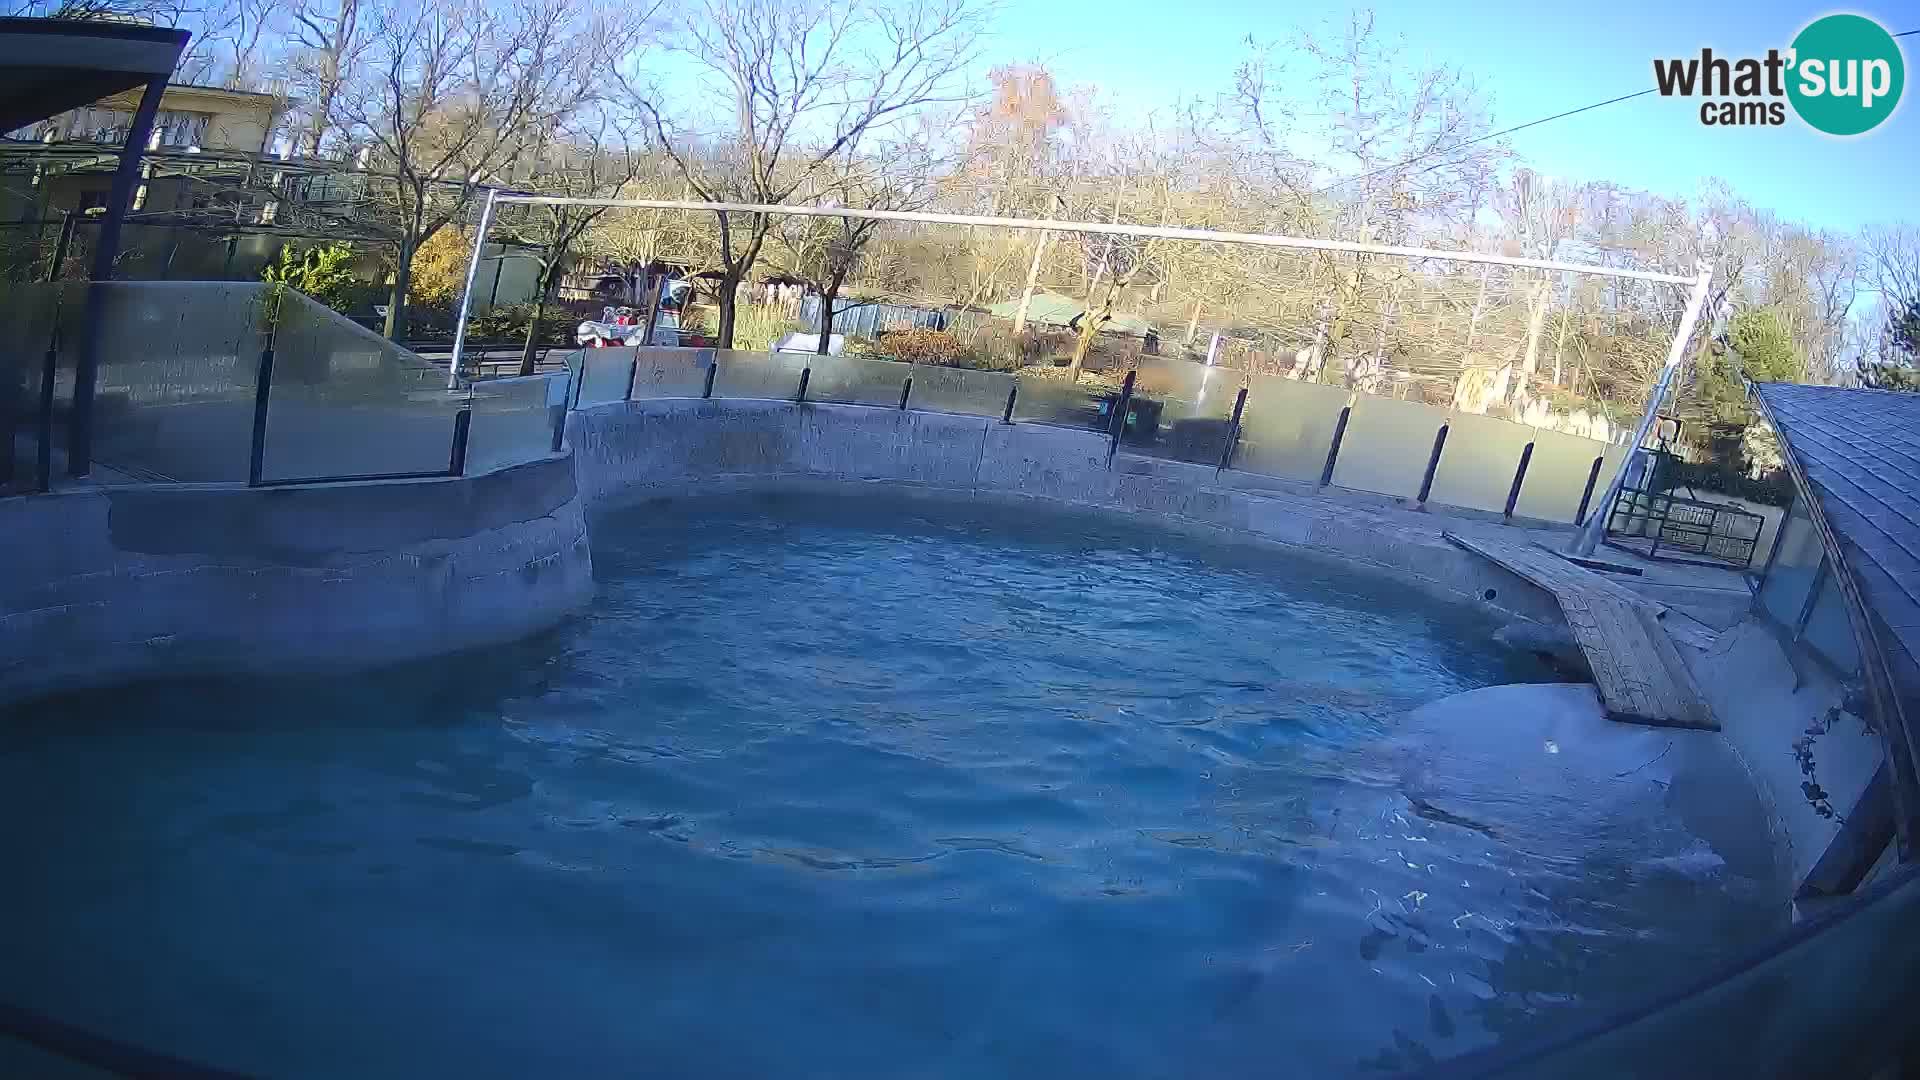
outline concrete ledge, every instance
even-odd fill
[[[576,491],[572,459],[558,456],[477,476],[271,489],[224,484],[81,489],[0,501],[0,552],[11,572],[0,576],[0,701],[159,676],[351,670],[512,640],[551,626],[591,599],[593,586],[584,501]]]

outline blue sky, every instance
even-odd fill
[[[1668,195],[1691,196],[1705,179],[1719,176],[1755,205],[1819,227],[1851,230],[1872,222],[1920,219],[1920,88],[1920,35],[1903,39],[1908,86],[1895,116],[1866,136],[1842,141],[1816,133],[1791,116],[1784,128],[1709,128],[1698,122],[1698,102],[1650,96],[1546,124],[1512,136],[1512,145],[1536,170],[1573,180],[1607,180]],[[1831,11],[1852,11],[1875,18],[1893,32],[1920,29],[1920,3],[1819,6],[1767,0],[1709,5],[1612,0],[1603,6],[1497,0],[1458,4],[1385,0],[1372,5],[1378,31],[1404,38],[1408,57],[1460,66],[1490,95],[1495,126],[1505,127],[1653,86],[1652,58],[1697,55],[1702,45],[1732,57],[1763,55],[1768,47],[1785,48],[1804,24]],[[1164,0],[1150,4],[1089,0],[1006,0],[987,51],[993,62],[1041,59],[1064,85],[1095,84],[1123,122],[1132,113],[1224,88],[1249,32],[1264,39],[1284,38],[1292,27],[1344,22],[1347,6],[1283,6],[1268,0]]]

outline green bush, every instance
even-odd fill
[[[354,275],[355,255],[351,247],[344,243],[329,243],[297,251],[291,243],[281,248],[277,259],[264,269],[262,279],[269,283],[280,284],[299,291],[337,312],[348,314],[360,305],[371,303],[370,287],[358,280]]]

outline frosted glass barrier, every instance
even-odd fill
[[[800,376],[813,358],[802,354],[776,354],[732,350],[716,352],[716,369],[712,397],[748,398],[793,400],[797,398]]]
[[[557,375],[540,375],[476,382],[472,387],[470,424],[465,472],[471,474],[534,460],[551,453],[555,417],[550,405],[558,399],[557,389],[564,386],[565,379]]]
[[[714,364],[715,351],[710,349],[650,347],[639,350],[631,398],[637,400],[664,398],[700,398],[704,395],[707,370]]]
[[[1763,609],[1774,622],[1791,630],[1798,625],[1799,617],[1823,556],[1823,548],[1818,532],[1807,515],[1803,498],[1796,501],[1782,526],[1776,545],[1776,552],[1759,591],[1759,600]]]
[[[1449,431],[1427,500],[1432,503],[1502,514],[1525,447],[1533,441],[1534,429],[1494,417],[1461,413],[1448,418]]]
[[[999,418],[1004,415],[1008,393],[1015,383],[1014,377],[1008,373],[928,365],[915,365],[912,369],[913,386],[909,408]]]
[[[468,404],[469,392],[445,390],[446,370],[429,364],[360,325],[291,291],[282,298],[274,337],[275,360],[268,412],[262,478],[269,481],[444,472],[450,467],[454,415]]]
[[[1802,643],[1816,651],[1839,671],[1851,675],[1859,669],[1859,654],[1847,614],[1844,595],[1830,574],[1825,581],[1811,611],[1801,638]]]
[[[1884,881],[1838,903],[1829,916],[1795,926],[1756,954],[1732,957],[1726,965],[1702,971],[1697,986],[1598,1024],[1591,1034],[1543,1047],[1501,1047],[1441,1065],[1444,1076],[1488,1078],[1552,1077],[1556,1080],[1621,1080],[1628,1077],[1837,1077],[1874,1075],[1908,1039],[1909,1026],[1897,1018],[1909,1015],[1920,994],[1913,972],[1920,967],[1920,935],[1912,932],[1920,913],[1920,875],[1910,868],[1894,868]]]
[[[1044,377],[1022,373],[1016,377],[1018,391],[1013,417],[1016,421],[1040,423],[1105,431],[1110,417],[1111,404],[1118,396],[1118,389],[1082,380],[1076,384],[1059,377]]]
[[[807,397],[809,401],[872,405],[895,408],[899,406],[904,382],[912,372],[911,366],[903,363],[857,357],[812,355],[805,358],[810,369]]]
[[[1292,380],[1276,375],[1256,375],[1250,380],[1248,399],[1243,414],[1240,441],[1232,461],[1232,468],[1317,484],[1321,478],[1339,417],[1351,395],[1345,388]]]
[[[1434,437],[1445,415],[1441,410],[1420,403],[1359,394],[1342,441],[1332,483],[1340,487],[1408,498],[1418,494],[1432,450]]]
[[[1190,362],[1143,356],[1136,371],[1133,412],[1136,421],[1127,427],[1122,441],[1134,451],[1201,464],[1218,464],[1227,444],[1233,408],[1239,390],[1245,385],[1245,372]]]
[[[1534,451],[1516,508],[1515,515],[1561,523],[1574,523],[1594,461],[1602,459],[1609,448],[1607,444],[1557,431],[1538,429],[1533,432]],[[1597,504],[1608,478],[1604,464],[1594,486],[1589,505]]]
[[[62,285],[54,284],[20,284],[0,282],[0,441],[0,462],[12,451],[12,473],[0,472],[0,486],[12,485],[17,491],[33,481],[35,451],[30,445],[48,418],[41,416],[39,396],[45,353],[53,338]],[[28,441],[16,443],[15,434],[29,437]]]
[[[575,404],[579,407],[625,401],[630,373],[635,375],[635,349],[630,347],[585,348],[578,351],[579,358],[568,363],[571,370],[575,370],[580,381]]]
[[[245,481],[250,460],[254,390],[265,340],[262,304],[267,288],[259,283],[195,282],[113,282],[72,289],[61,309],[61,368],[75,369],[88,331],[94,335],[97,362],[92,457],[101,466],[140,480],[190,482]],[[89,313],[89,295],[97,290],[98,311]]]

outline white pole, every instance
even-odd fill
[[[482,260],[482,253],[496,203],[499,197],[498,189],[489,188],[487,192],[458,309],[455,336],[450,359],[447,389],[453,391],[458,389],[468,317],[479,266]]]
[[[639,199],[631,200],[513,194],[499,196],[499,202],[548,205],[573,205],[751,213],[792,216],[835,217],[1128,236],[1383,255],[1522,267],[1682,285],[1693,283],[1694,277],[1468,251],[1405,247],[1278,235],[1097,222],[1010,218],[915,211],[896,211],[840,207]]]
[[[1220,332],[1214,332],[1210,339],[1206,357],[1206,364],[1210,367],[1215,366],[1218,350],[1222,340]]]
[[[1633,437],[1627,458],[1612,479],[1598,504],[1590,508],[1589,517],[1571,549],[1574,555],[1592,556],[1603,538],[1613,505],[1644,450],[1642,446],[1660,410],[1685,356],[1686,348],[1706,301],[1712,274],[1711,267],[1698,263],[1699,272],[1693,283],[1694,287],[1677,329],[1664,367]]]

